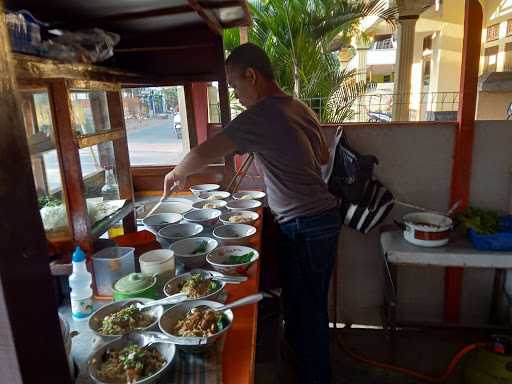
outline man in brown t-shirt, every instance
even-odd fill
[[[235,152],[242,153],[252,152],[263,175],[270,208],[281,229],[279,260],[286,342],[297,357],[298,380],[302,383],[330,383],[329,345],[327,303],[328,288],[336,252],[337,239],[341,225],[336,198],[330,194],[321,176],[320,167],[329,159],[329,152],[317,118],[313,112],[301,102],[283,92],[275,82],[269,59],[262,49],[252,44],[244,44],[234,49],[226,62],[228,80],[240,101],[247,109],[234,119],[222,132],[191,150],[183,160],[165,179],[164,197],[172,184],[184,185],[186,177],[218,158]]]

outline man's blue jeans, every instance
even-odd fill
[[[297,358],[299,383],[330,383],[331,374],[329,346],[328,311],[328,290],[337,248],[337,241],[341,226],[340,214],[338,209],[334,209],[315,216],[298,218],[280,225],[281,236],[279,251],[279,265],[282,288],[282,300],[285,324],[284,336],[288,346],[292,348]]]

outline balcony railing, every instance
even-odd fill
[[[411,93],[409,96],[409,121],[448,121],[456,120],[459,101],[459,92],[431,92],[429,93]],[[352,115],[351,122],[388,122],[392,121],[392,113],[393,105],[404,103],[406,99],[403,94],[367,94],[360,97],[352,106]],[[313,98],[302,100],[307,104],[320,116],[322,123],[332,123],[326,113],[328,102],[327,98]]]
[[[409,96],[409,121],[453,121],[457,119],[457,115],[459,100],[459,92],[424,92],[422,93],[411,93]],[[405,103],[405,98],[403,94],[381,93],[379,94],[367,94],[360,97],[354,102],[351,108],[352,114],[352,118],[343,122],[391,122],[393,105]],[[329,124],[339,122],[329,118],[326,109],[329,104],[332,107],[336,100],[325,98],[309,98],[302,100],[320,117],[321,123]],[[232,118],[242,111],[238,108],[232,108]],[[343,103],[343,99],[338,102]]]

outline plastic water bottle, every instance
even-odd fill
[[[92,276],[87,270],[86,265],[86,254],[77,246],[72,256],[73,272],[68,280],[71,291],[70,297],[71,303],[72,316],[77,319],[83,319],[88,317],[93,311],[92,300],[92,295],[93,293],[91,288]]]

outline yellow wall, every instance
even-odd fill
[[[458,0],[444,0],[441,13],[430,10],[422,14],[417,22],[415,43],[422,51],[423,38],[429,34],[433,34],[433,50],[430,87],[430,92],[457,92],[459,88],[462,56],[463,36],[464,10],[464,1]],[[420,56],[417,60],[421,60]]]

